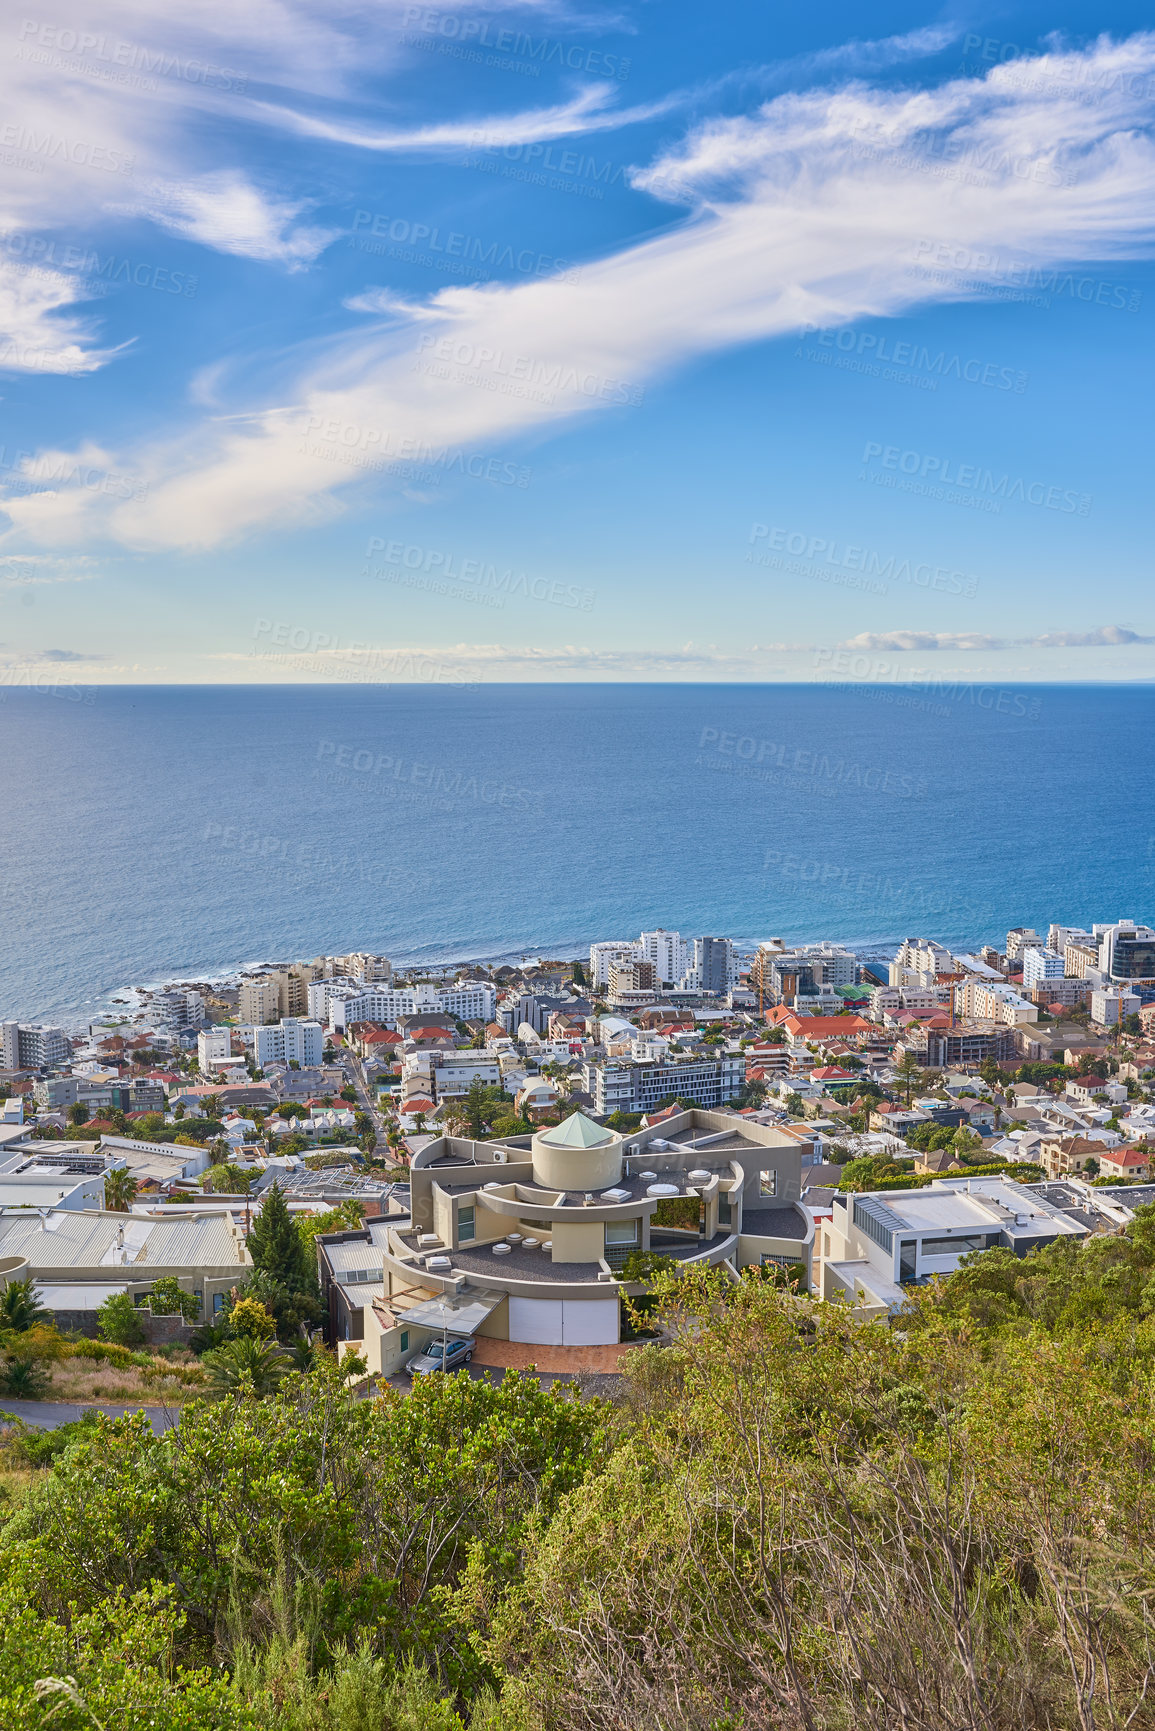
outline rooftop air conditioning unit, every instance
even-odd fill
[[[507,1152],[503,1149],[496,1149],[494,1152],[494,1163],[501,1164],[507,1163],[508,1157]]]

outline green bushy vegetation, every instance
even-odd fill
[[[607,1401],[510,1373],[497,1385],[460,1375],[420,1378],[410,1394],[359,1398],[326,1353],[302,1372],[267,1324],[231,1339],[278,1368],[264,1383],[241,1363],[161,1438],[142,1419],[89,1418],[48,1440],[11,1432],[6,1448],[30,1480],[0,1514],[0,1725],[183,1731],[717,1731],[1147,1731],[1155,1719],[1155,1206],[1120,1234],[1052,1244],[1022,1259],[1000,1249],[967,1258],[956,1274],[916,1291],[893,1328],[799,1295],[788,1280],[632,1269],[648,1286],[645,1318],[669,1344],[636,1346],[618,1391]],[[297,1256],[278,1219],[270,1220],[264,1271],[291,1298]],[[85,1352],[142,1357],[106,1343],[83,1343]]]

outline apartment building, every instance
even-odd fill
[[[659,929],[648,932],[642,932],[636,946],[637,955],[641,961],[648,962],[653,968],[658,984],[664,986],[674,986],[681,980],[686,971],[687,963],[686,942],[680,933]]]
[[[745,1054],[737,1053],[713,1057],[690,1056],[586,1062],[583,1073],[583,1087],[594,1101],[594,1110],[601,1116],[619,1110],[632,1114],[647,1113],[670,1094],[692,1101],[704,1108],[718,1107],[739,1096],[745,1084]]]
[[[903,941],[889,966],[889,985],[902,989],[907,986],[914,988],[933,984],[937,974],[955,971],[951,952],[930,938],[908,937]]]
[[[1065,972],[1069,977],[1084,978],[1093,973],[1097,979],[1099,972],[1099,943],[1092,937],[1072,939],[1064,947],[1064,964]]]
[[[653,962],[635,957],[628,961],[615,961],[609,966],[608,999],[611,1006],[621,1009],[649,1003],[655,998],[659,984],[657,970]]]
[[[1099,965],[1107,984],[1135,985],[1139,983],[1155,985],[1155,931],[1150,926],[1137,924],[1129,920],[1122,920],[1103,929],[1100,939]]]
[[[1063,978],[1065,971],[1063,955],[1055,950],[1031,946],[1023,951],[1022,959],[1023,967],[1022,985],[1024,993],[1029,993],[1037,986],[1044,982]]]
[[[1092,990],[1090,997],[1090,1015],[1092,1022],[1103,1027],[1114,1027],[1128,1016],[1138,1014],[1142,1002],[1137,993],[1124,988],[1103,987]]]
[[[156,1030],[176,1032],[199,1027],[205,1022],[205,1011],[203,999],[196,990],[184,987],[174,987],[153,994],[148,1004],[147,1012]]]
[[[629,940],[609,940],[591,944],[589,958],[589,976],[592,989],[604,989],[609,985],[609,969],[616,962],[627,963],[637,957],[636,946]]]
[[[392,964],[388,958],[382,955],[358,952],[345,956],[333,958],[334,972],[364,984],[390,983],[393,976]]]
[[[325,1040],[324,1030],[318,1021],[284,1016],[277,1025],[259,1025],[254,1028],[254,1055],[257,1066],[262,1068],[273,1062],[296,1063],[302,1067],[317,1067],[322,1064]]]
[[[11,1071],[49,1068],[68,1061],[72,1055],[71,1043],[61,1029],[42,1025],[21,1024],[15,1021],[0,1023],[0,1069]]]
[[[1013,1027],[1037,1021],[1039,1012],[1038,1005],[1023,998],[1012,986],[969,977],[955,988],[955,1006],[958,1013],[965,1017],[991,1021]]]
[[[270,975],[263,975],[242,980],[238,990],[238,1014],[241,1021],[248,1024],[258,1025],[275,1022],[281,1013],[280,1006],[280,993],[276,979]]]
[[[200,1029],[197,1036],[197,1056],[198,1066],[202,1074],[207,1076],[215,1068],[232,1060],[231,1030],[223,1025]]]
[[[1042,949],[1046,947],[1043,937],[1033,928],[1020,927],[1009,930],[1005,945],[1005,954],[1008,962],[1020,961],[1026,950],[1032,948]]]
[[[686,971],[680,983],[682,990],[700,992],[721,997],[728,992],[736,976],[735,947],[730,939],[715,937],[699,937],[694,939]]]
[[[1047,948],[1062,955],[1069,943],[1081,943],[1091,946],[1095,941],[1092,933],[1082,928],[1052,924],[1048,927]]]
[[[443,988],[427,985],[412,987],[362,986],[346,977],[313,981],[308,990],[309,1017],[341,1032],[354,1023],[369,1021],[393,1029],[400,1018],[427,1012],[446,1015],[456,1020],[489,1022],[495,1018],[497,1003],[496,987],[489,981],[465,980]]]

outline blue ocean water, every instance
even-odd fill
[[[410,960],[578,953],[593,938],[627,936],[656,925],[745,939],[829,937],[865,946],[923,932],[964,948],[1002,937],[1009,925],[1151,917],[1155,875],[1155,693],[1150,688],[956,685],[939,688],[679,685],[353,686],[6,689],[0,702],[0,865],[3,871],[0,1013],[23,1018],[84,1015],[125,984],[216,975],[248,963],[363,948]]]

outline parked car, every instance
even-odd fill
[[[415,1377],[442,1371],[455,1371],[468,1365],[473,1358],[474,1344],[471,1338],[455,1338],[444,1342],[440,1340],[433,1341],[419,1354],[410,1360],[407,1367],[411,1375]]]

